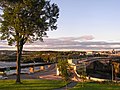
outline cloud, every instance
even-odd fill
[[[38,41],[34,43],[33,44],[28,46],[27,49],[32,49],[32,48],[40,50],[101,50],[106,49],[104,50],[114,49],[112,48],[116,49],[120,49],[120,43],[118,42],[113,42],[97,41],[92,41],[93,39],[92,37],[90,41],[90,38],[86,38],[85,36],[86,40],[84,41],[82,41],[80,37],[61,37],[63,38],[51,39],[49,38],[44,40],[44,42],[38,42]]]
[[[93,40],[95,38],[91,35],[83,35],[85,36],[75,37],[65,37],[59,38],[59,40],[68,41],[69,41],[82,40],[82,41]]]
[[[69,37],[53,38],[46,38],[45,37],[44,42],[37,41],[33,43],[29,43],[25,44],[24,49],[25,50],[33,50],[31,51],[38,50],[36,51],[43,50],[106,50],[115,49],[119,49],[120,51],[120,42],[115,42],[114,40],[114,42],[98,41],[93,41],[94,37],[91,35],[85,35],[87,36],[75,37]],[[10,50],[9,49],[11,50],[14,49],[14,50],[16,49],[15,46],[8,46],[6,41],[1,41],[0,44],[0,50],[6,49]]]

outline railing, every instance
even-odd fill
[[[52,63],[32,63],[34,64],[29,64],[21,65],[21,68],[25,68],[38,66],[42,66],[54,64]],[[0,72],[3,72],[8,69],[13,70],[17,69],[16,68],[16,66],[12,66],[10,67],[6,67],[0,68]]]

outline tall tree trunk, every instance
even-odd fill
[[[22,42],[18,43],[17,44],[17,54],[16,67],[16,73],[17,71],[16,76],[16,83],[21,83],[20,77],[21,69],[21,64],[20,63],[22,54],[23,44]]]

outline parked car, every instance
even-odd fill
[[[8,77],[4,76],[0,76],[0,79],[8,79]]]

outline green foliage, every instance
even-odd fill
[[[33,52],[28,55],[24,55],[23,60],[23,62],[27,62],[31,61],[34,62],[32,61],[39,62],[56,62],[56,54],[57,53],[53,52],[43,51],[45,52],[41,51],[39,52]]]
[[[63,79],[63,80],[67,81],[70,80],[70,70],[69,72],[70,67],[67,61],[68,60],[62,59],[64,60],[59,60],[57,65],[61,74],[61,75]]]
[[[80,78],[84,79],[82,80],[86,79],[86,75],[87,75],[86,71],[86,67],[85,63],[81,63],[77,69],[77,73],[80,75]]]
[[[58,16],[59,16],[59,10],[56,4],[50,4],[50,1],[40,0],[23,0],[20,2],[18,2],[22,0],[20,0],[15,2],[15,0],[12,4],[12,2],[7,2],[7,0],[6,1],[5,5],[2,5],[3,13],[3,15],[1,15],[1,27],[0,31],[1,35],[1,39],[3,40],[7,39],[9,44],[10,45],[14,44],[17,41],[21,42],[22,41],[24,45],[26,42],[27,41],[32,42],[36,40],[44,40],[41,38],[47,35],[46,31],[51,30],[49,29],[53,30],[57,28],[56,24]],[[4,1],[0,1],[1,4]]]

